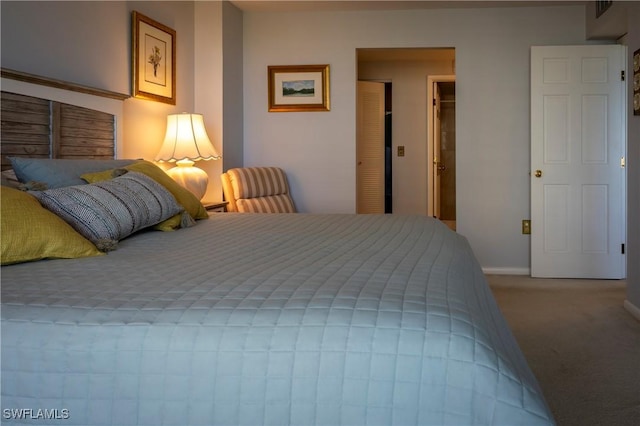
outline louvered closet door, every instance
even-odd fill
[[[621,159],[624,155],[624,92],[626,83],[621,80],[621,72],[624,68],[624,47],[615,45],[597,46],[573,46],[533,47],[531,53],[531,212],[532,225],[531,246],[531,274],[538,277],[591,278],[623,278],[625,274],[625,262],[622,248],[625,234],[625,179]]]
[[[357,204],[356,213],[384,213],[384,155],[385,129],[384,110],[385,90],[384,83],[359,81],[357,87],[357,108],[356,191]]]

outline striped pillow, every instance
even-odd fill
[[[38,199],[43,206],[60,217],[68,223],[79,233],[92,242],[102,251],[114,250],[118,241],[139,230],[156,224],[183,211],[172,194],[153,179],[141,173],[130,172],[107,181],[84,185],[71,186],[43,191],[31,191],[30,193]]]

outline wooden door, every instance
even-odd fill
[[[356,213],[384,213],[384,186],[385,118],[384,104],[385,94],[384,83],[359,81],[357,87],[356,160],[356,196],[357,200]]]
[[[624,97],[625,83],[621,78],[621,72],[624,68],[624,47],[616,45],[586,45],[575,46],[532,47],[531,56],[531,275],[538,277],[592,278],[611,279],[625,277],[624,245],[625,241],[625,176],[621,161],[625,154],[624,115]]]

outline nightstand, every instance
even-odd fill
[[[222,201],[218,202],[203,202],[203,205],[208,212],[225,212],[228,201]]]

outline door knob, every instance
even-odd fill
[[[534,175],[536,175],[534,176],[538,178],[542,177],[542,173],[543,174],[541,170],[536,170]]]

